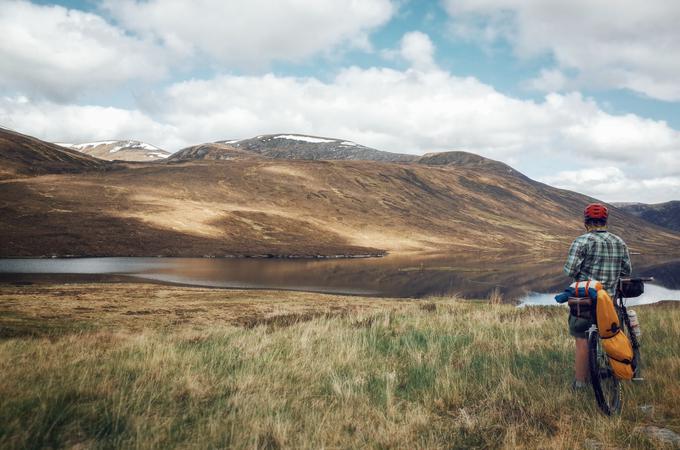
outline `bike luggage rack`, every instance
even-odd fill
[[[589,298],[574,297],[570,297],[568,300],[567,304],[570,306],[591,306],[593,301]]]
[[[589,312],[593,304],[592,300],[587,297],[569,297],[567,303],[570,308],[576,308],[576,317],[581,317],[581,308],[584,307],[585,311]],[[588,315],[584,317],[589,317]]]

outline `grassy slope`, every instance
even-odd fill
[[[431,299],[427,301],[391,301],[297,293],[253,292],[119,285],[78,285],[46,287],[3,287],[0,291],[0,328],[17,337],[0,340],[0,448],[60,446],[115,447],[358,448],[467,448],[581,448],[589,438],[611,447],[654,447],[655,443],[632,431],[636,425],[653,424],[680,431],[680,415],[677,403],[680,393],[680,307],[669,305],[638,308],[643,328],[647,383],[625,388],[625,410],[621,418],[607,419],[597,412],[592,393],[570,393],[572,339],[567,335],[565,311],[558,308],[528,308],[460,302],[453,299]],[[638,405],[654,405],[653,414],[638,410]]]

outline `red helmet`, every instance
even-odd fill
[[[601,204],[597,203],[593,203],[585,207],[584,214],[585,219],[608,219],[608,208]]]

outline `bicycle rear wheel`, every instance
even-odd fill
[[[618,414],[621,409],[621,392],[622,388],[619,381],[614,375],[609,363],[609,360],[602,347],[598,331],[589,332],[588,341],[589,365],[590,377],[597,403],[602,412],[607,415]]]

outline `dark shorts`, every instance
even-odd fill
[[[569,331],[571,335],[577,338],[581,338],[586,339],[586,332],[590,327],[592,323],[591,319],[581,318],[577,317],[571,314],[569,314],[568,322],[569,326]]]

